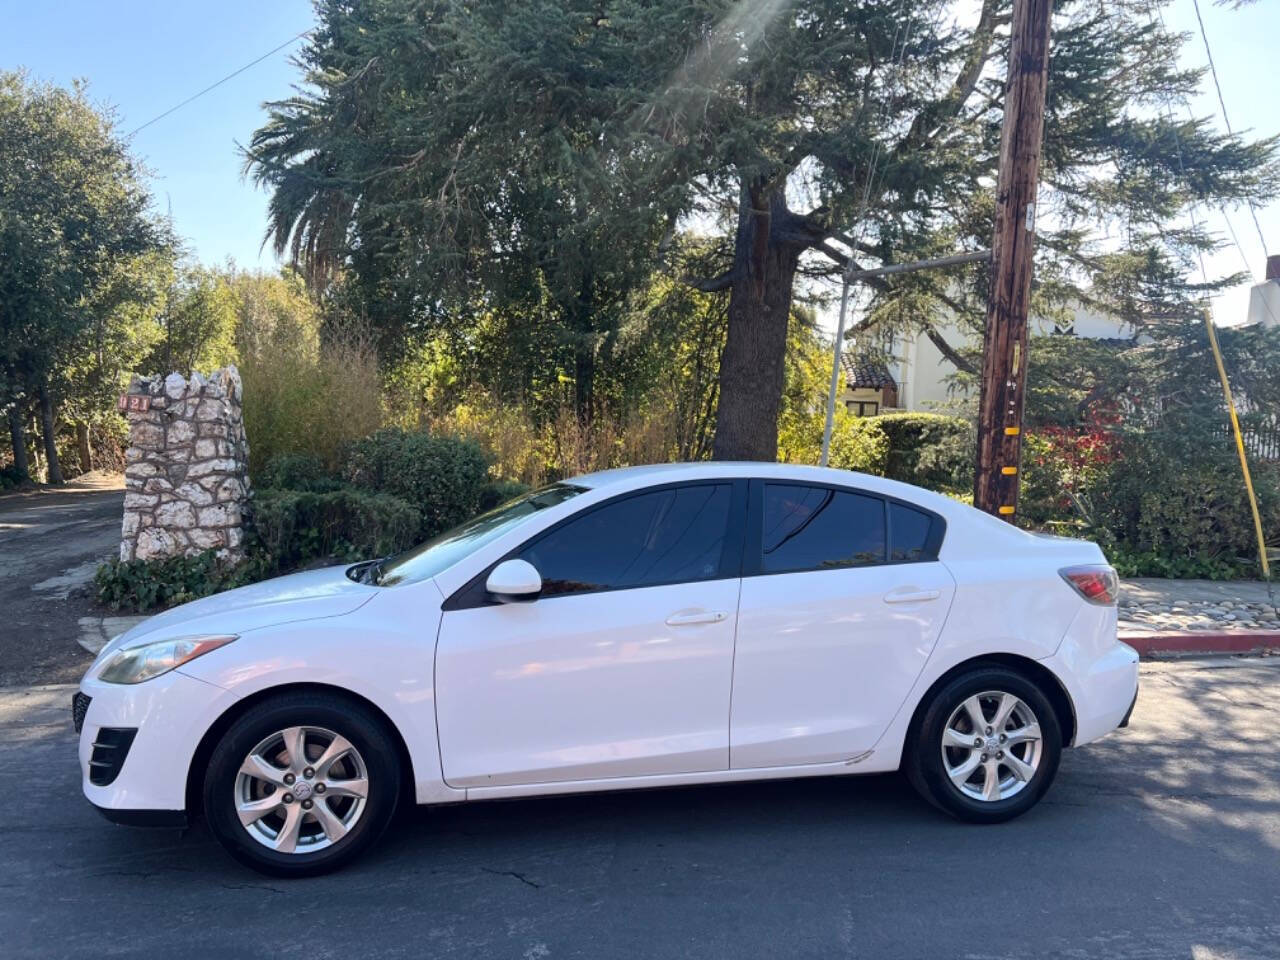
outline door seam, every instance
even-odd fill
[[[733,769],[732,762],[732,732],[733,698],[735,685],[736,667],[736,652],[740,619],[741,596],[744,578],[740,577],[738,581],[738,592],[734,615],[734,628],[732,642],[729,701],[728,714],[726,730],[726,771]]]

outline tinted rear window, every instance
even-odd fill
[[[911,562],[926,559],[933,559],[928,552],[929,537],[933,521],[931,516],[920,511],[897,503],[891,503],[889,507],[892,538],[891,562]]]
[[[840,568],[882,563],[886,558],[885,503],[882,499],[823,487],[765,483],[764,490],[761,572],[773,573]]]

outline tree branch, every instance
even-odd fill
[[[973,375],[978,373],[975,367],[954,349],[933,326],[925,327],[925,334],[945,358],[961,371]]]
[[[898,155],[907,150],[918,149],[928,143],[940,123],[958,114],[974,91],[980,78],[984,67],[991,55],[991,47],[997,24],[1002,20],[998,15],[999,0],[983,0],[980,16],[970,41],[970,46],[964,63],[945,97],[916,115],[911,126],[894,151]]]
[[[700,291],[708,293],[721,292],[730,288],[737,277],[738,273],[735,267],[714,278],[705,279],[687,275],[684,280],[687,284]]]

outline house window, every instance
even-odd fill
[[[845,406],[849,412],[857,416],[862,417],[876,416],[879,412],[879,401],[848,401]]]

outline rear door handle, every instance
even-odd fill
[[[939,598],[940,590],[923,590],[921,591],[894,591],[887,594],[883,597],[885,603],[907,603],[931,601]]]
[[[673,626],[690,625],[722,622],[727,618],[728,614],[724,612],[714,612],[705,611],[697,612],[674,614],[668,617],[665,621],[667,625]]]

